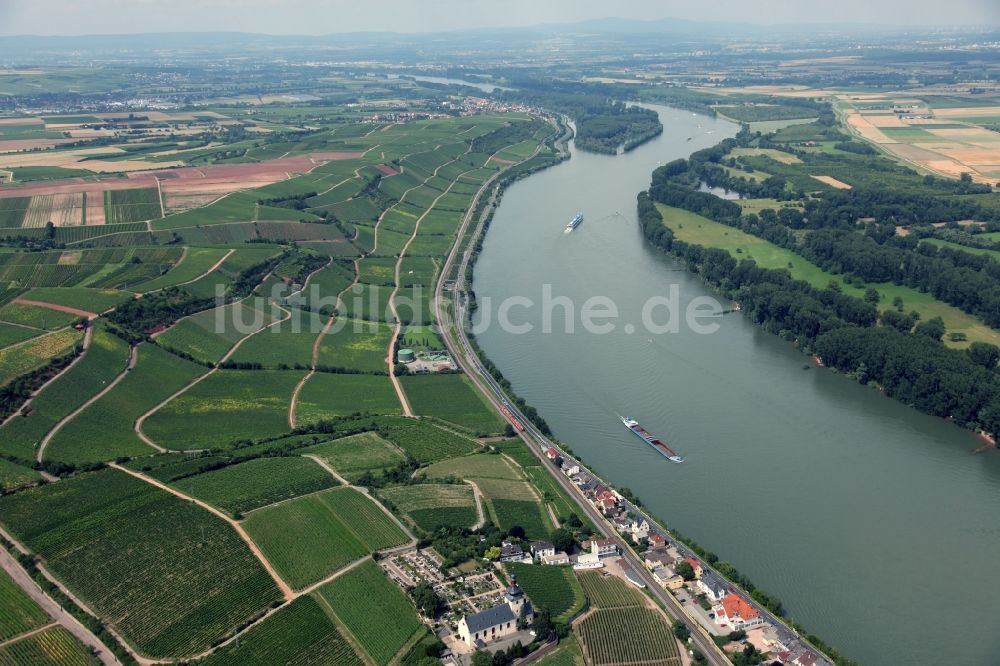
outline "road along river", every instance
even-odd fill
[[[557,436],[611,482],[631,488],[663,521],[733,563],[758,585],[780,597],[792,618],[863,664],[991,664],[1000,652],[1000,636],[994,628],[1000,578],[994,571],[1000,558],[1000,453],[974,453],[980,442],[971,434],[938,419],[921,414],[844,377],[815,367],[789,344],[751,325],[737,313],[697,321],[720,326],[713,334],[698,333],[683,321],[684,310],[694,299],[711,295],[696,277],[646,244],[636,223],[635,198],[656,166],[711,145],[736,132],[733,123],[655,105],[665,126],[663,135],[625,155],[607,156],[573,151],[572,159],[514,184],[504,194],[475,267],[476,322],[492,321],[476,334],[480,345],[527,401],[538,408]],[[609,298],[619,312],[609,333],[586,332],[580,315],[586,301],[595,295]],[[666,461],[623,427],[616,415],[631,416],[687,458],[680,466]],[[641,313],[655,296],[666,299],[650,311],[657,323],[664,324],[673,288],[678,332],[650,332]],[[496,323],[505,299],[510,323],[532,325],[530,332],[516,333]],[[565,234],[564,226],[579,210],[586,218],[577,230]],[[572,304],[574,332],[566,332],[566,301]],[[547,284],[553,307],[543,308]]]

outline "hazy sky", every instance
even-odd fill
[[[868,22],[898,24],[957,24],[1000,25],[1000,0],[763,0],[616,0],[505,0],[501,2],[468,0],[17,0],[0,0],[0,34],[88,34],[138,32],[216,30],[295,34],[317,34],[379,30],[414,32],[489,26],[517,26],[615,16],[630,18],[674,18],[745,21],[767,23],[808,22]]]

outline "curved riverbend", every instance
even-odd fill
[[[697,278],[644,242],[636,220],[635,195],[646,186],[656,165],[691,153],[736,133],[733,123],[656,105],[665,129],[662,135],[624,155],[614,157],[574,151],[572,159],[511,185],[502,197],[476,265],[474,287],[480,302],[477,321],[486,313],[485,296],[497,303],[508,296],[528,296],[536,307],[511,309],[510,319],[535,325],[529,334],[512,334],[493,324],[477,334],[478,342],[522,396],[540,411],[557,436],[611,482],[632,488],[656,516],[732,563],[758,585],[781,598],[791,616],[849,656],[868,664],[948,664],[974,666],[993,662],[1000,648],[993,617],[1000,586],[994,567],[1000,557],[1000,453],[973,453],[980,442],[970,433],[909,408],[834,373],[806,367],[809,358],[734,313],[714,319],[721,329],[702,336],[682,326],[678,334],[649,335],[640,324],[643,303],[677,285],[682,308],[696,297],[711,295]],[[578,313],[584,301],[595,294],[612,298],[621,313],[613,332],[602,335],[583,332]],[[565,333],[561,308],[554,309],[554,333],[541,333],[543,284],[576,303],[576,333]],[[628,432],[615,414],[631,415],[688,459],[683,465],[671,464]],[[578,210],[587,217],[578,229],[567,235],[562,228]]]

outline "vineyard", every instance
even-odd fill
[[[239,639],[218,650],[209,657],[196,663],[200,666],[270,666],[274,664],[333,664],[348,666],[362,666],[363,662],[320,607],[316,600],[309,596],[302,596],[242,635]]]
[[[192,476],[176,481],[173,485],[183,492],[208,502],[235,516],[274,503],[339,485],[334,478],[313,461],[305,458],[266,457],[228,466],[218,470]]]
[[[161,217],[159,193],[157,188],[141,188],[139,189],[106,190],[104,194],[105,198],[105,216],[107,224],[117,224],[149,220]]]
[[[471,486],[464,485],[444,484],[417,484],[392,487],[381,490],[380,494],[411,519],[419,527],[430,532],[441,526],[472,526],[476,521],[477,515]]]
[[[236,533],[212,514],[123,473],[105,469],[0,498],[0,521],[20,540],[45,559],[47,567],[97,613],[143,653],[156,657],[177,657],[203,650],[280,598],[276,586]]]
[[[357,413],[397,414],[401,412],[400,403],[387,376],[344,374],[317,372],[304,385],[296,405],[296,418],[299,423],[307,424]]]
[[[676,641],[669,625],[659,611],[643,607],[598,609],[579,623],[578,631],[588,663],[598,666],[641,663],[647,666],[678,666],[682,663]]]
[[[405,460],[404,455],[393,445],[372,432],[367,432],[323,443],[300,451],[304,455],[313,455],[325,461],[347,479],[353,481],[364,473],[369,471],[377,475],[384,469],[396,466]]]
[[[98,666],[101,662],[89,650],[64,628],[57,626],[24,638],[0,648],[0,666]]]
[[[526,538],[534,540],[546,538],[553,528],[549,518],[546,514],[545,505],[533,500],[529,501],[502,499],[493,499],[488,501],[492,506],[497,523],[501,530],[506,531],[515,526],[519,526],[524,529]]]
[[[18,635],[49,623],[49,616],[18,587],[6,572],[0,571],[0,643]]]
[[[548,610],[554,619],[568,619],[581,610],[584,604],[584,593],[571,568],[555,566],[542,566],[512,563],[508,563],[506,567],[511,576],[516,576],[518,584],[523,590],[536,608]]]
[[[584,591],[592,606],[604,609],[640,605],[644,603],[644,597],[640,592],[628,586],[620,579],[595,572],[580,572],[580,582]]]
[[[368,561],[323,586],[319,591],[320,596],[331,607],[338,617],[379,666],[387,664],[418,630],[423,630],[423,626],[419,619],[413,606],[399,588],[388,580],[380,568],[372,561]]]

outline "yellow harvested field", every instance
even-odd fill
[[[890,127],[905,127],[908,125],[895,114],[869,115],[865,114],[865,119],[872,125],[877,128]]]
[[[78,264],[83,255],[82,251],[65,251],[61,253],[57,262],[60,265],[73,265]]]
[[[51,148],[62,144],[74,142],[73,138],[63,138],[59,139],[39,139],[23,140],[25,139],[0,140],[0,153],[11,153],[25,150],[29,150],[43,148]]]
[[[830,176],[820,176],[812,175],[811,177],[819,181],[838,189],[851,189],[850,185]]]
[[[104,203],[104,191],[99,189],[97,190],[91,190],[86,192],[86,217],[85,221],[87,226],[96,225],[103,225],[106,223]]]
[[[864,117],[857,113],[849,113],[847,116],[847,122],[855,132],[863,138],[872,142],[880,144],[893,143],[892,139],[888,137],[870,122],[868,118]]]
[[[935,109],[934,114],[938,117],[950,117],[972,116],[976,117],[991,116],[1000,116],[1000,106],[968,107],[945,108]]]
[[[777,149],[763,148],[744,148],[740,147],[732,150],[730,154],[734,156],[766,156],[782,164],[793,164],[800,163],[803,161],[797,156]]]
[[[44,124],[40,117],[16,117],[14,118],[0,118],[0,127],[5,126],[9,126],[40,125]]]
[[[182,193],[178,192],[164,192],[164,206],[168,212],[177,212],[196,208],[210,204],[230,190],[220,191],[218,192]]]
[[[99,173],[112,173],[116,172],[160,169],[183,165],[181,161],[161,162],[151,162],[140,160],[109,161],[89,158],[102,155],[119,155],[125,153],[121,149],[110,146],[105,147],[58,151],[54,150],[29,153],[17,153],[0,155],[0,167],[14,168],[32,166],[46,166],[70,168],[79,168]]]

